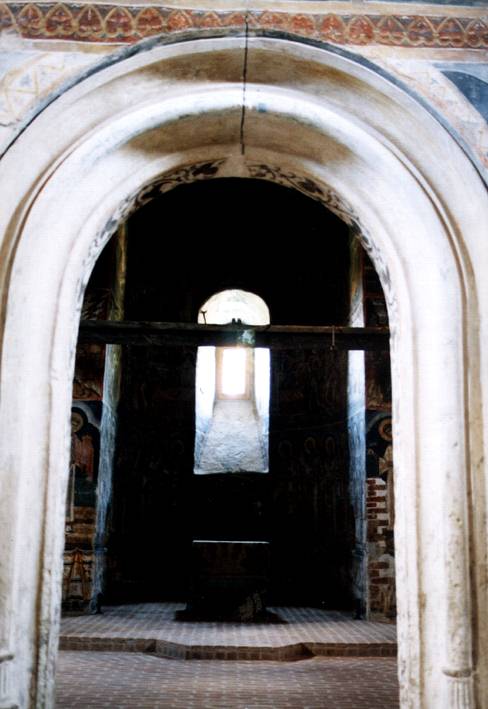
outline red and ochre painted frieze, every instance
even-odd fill
[[[320,14],[275,12],[254,10],[247,13],[232,11],[209,11],[189,9],[177,9],[156,5],[144,6],[136,5],[55,3],[0,3],[0,30],[15,32],[27,39],[50,39],[121,44],[129,44],[155,35],[194,30],[243,29],[247,23],[250,31],[274,30],[341,45],[368,45],[372,44],[405,47],[488,49],[488,16],[482,17],[405,14],[392,15],[324,13]]]

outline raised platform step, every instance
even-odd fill
[[[177,612],[183,608],[183,604],[141,604],[129,606],[106,607],[102,615],[67,617],[62,620],[60,646],[61,650],[85,650],[152,653],[163,658],[202,660],[268,660],[293,661],[317,656],[340,657],[394,657],[396,653],[396,626],[375,622],[353,620],[348,614],[311,608],[269,608],[276,620],[272,623],[238,623],[181,621],[177,619]]]
[[[221,646],[187,645],[147,639],[113,638],[63,636],[60,641],[60,650],[89,651],[140,652],[152,653],[160,657],[177,659],[247,661],[265,660],[276,661],[292,661],[322,656],[335,657],[396,657],[396,643],[358,643],[352,644],[342,643],[332,644],[310,643],[300,643],[282,646]]]

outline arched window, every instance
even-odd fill
[[[233,472],[268,472],[268,443],[270,376],[270,354],[267,348],[235,347],[198,347],[196,378],[196,424],[194,472],[198,474]],[[217,324],[229,324],[234,319],[248,325],[266,325],[270,323],[269,308],[259,296],[249,292],[234,289],[220,292],[214,295],[202,305],[198,318],[198,323]]]

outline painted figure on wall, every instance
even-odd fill
[[[71,603],[78,601],[89,601],[91,597],[92,579],[93,555],[91,551],[75,548],[77,549],[65,551],[63,582],[63,600],[70,599]]]
[[[98,472],[98,465],[100,441],[99,429],[89,422],[86,412],[78,406],[74,406],[72,410],[71,421],[71,476],[74,481],[74,506],[93,506],[95,502],[95,494]]]
[[[105,345],[101,345],[96,343],[82,343],[77,346],[77,351],[75,373],[73,383],[73,400],[90,400],[97,401],[102,399],[103,391],[103,381],[105,361]]]

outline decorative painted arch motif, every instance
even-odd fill
[[[154,46],[107,67],[68,90],[36,117],[0,162],[5,207],[0,218],[2,241],[2,345],[0,429],[0,468],[3,476],[0,521],[6,533],[0,535],[0,705],[51,707],[57,641],[71,387],[78,318],[85,284],[98,254],[122,218],[157,191],[182,182],[217,176],[258,177],[291,185],[317,199],[360,228],[361,236],[372,256],[387,294],[392,332],[395,434],[396,438],[399,655],[402,706],[437,708],[487,707],[487,648],[485,564],[486,560],[484,430],[483,408],[488,405],[488,382],[480,374],[488,359],[487,294],[488,251],[483,226],[488,220],[486,190],[473,166],[451,136],[414,100],[377,73],[337,53],[281,39],[249,38],[228,37]],[[249,53],[248,84],[244,95],[241,77],[244,49]],[[30,159],[19,176],[18,163],[27,153]],[[450,170],[439,169],[439,155],[449,162]],[[245,106],[245,142],[241,121]]]

